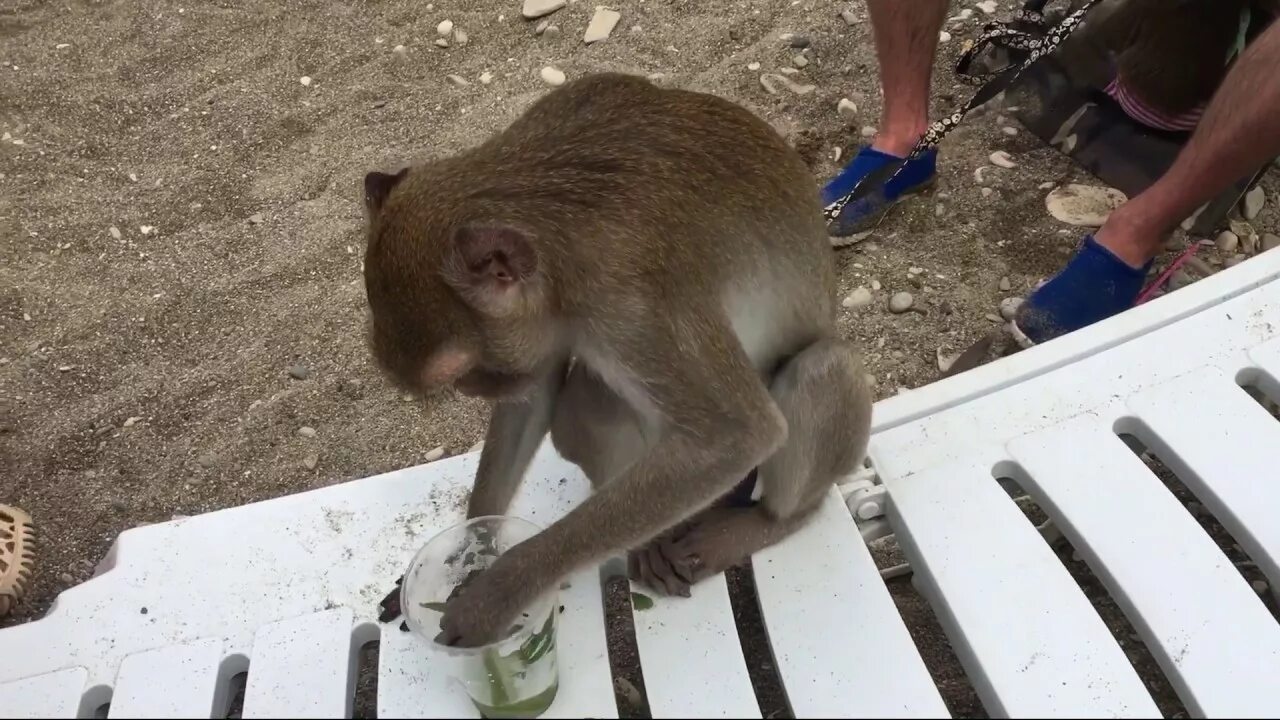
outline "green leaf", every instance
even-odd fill
[[[446,603],[444,602],[419,602],[420,607],[443,613],[445,611]]]
[[[641,593],[635,592],[631,592],[631,599],[633,608],[638,611],[643,611],[651,609],[654,605],[652,598]]]

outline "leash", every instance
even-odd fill
[[[836,219],[847,204],[868,197],[875,188],[881,188],[900,173],[907,163],[935,147],[975,109],[1007,89],[1034,63],[1057,48],[1080,25],[1084,16],[1100,0],[1090,0],[1055,26],[1046,27],[1043,9],[1049,0],[1029,0],[1009,23],[991,22],[984,26],[983,32],[964,53],[957,63],[956,71],[966,83],[983,85],[962,109],[933,123],[905,158],[887,164],[866,175],[847,193],[824,208],[823,215],[828,224]],[[997,70],[978,74],[971,70],[972,62],[989,46],[1002,47],[1016,55],[1025,55],[1020,61],[1016,60]]]

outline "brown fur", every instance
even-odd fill
[[[545,95],[507,129],[475,149],[392,176],[374,173],[366,179],[369,226],[366,270],[372,351],[398,383],[420,391],[441,383],[496,400],[468,514],[503,514],[535,450],[548,431],[561,454],[580,465],[598,488],[591,498],[543,533],[513,549],[448,605],[442,640],[472,645],[496,638],[521,608],[567,573],[619,550],[672,540],[662,532],[693,520],[753,468],[761,466],[762,507],[708,516],[723,533],[682,532],[689,540],[642,579],[684,595],[690,583],[786,535],[811,512],[837,475],[852,471],[865,450],[870,401],[857,353],[834,335],[834,267],[821,219],[817,189],[801,158],[765,122],[728,101],[704,94],[660,88],[633,76],[605,74],[580,79]]]

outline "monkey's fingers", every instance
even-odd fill
[[[681,577],[675,567],[664,554],[663,546],[671,544],[669,540],[662,539],[652,543],[641,552],[647,563],[651,574],[661,585],[662,590],[669,596],[691,597],[690,583]]]
[[[663,560],[675,575],[686,584],[691,584],[696,581],[695,572],[695,566],[697,562],[696,556],[691,556],[683,551],[678,541],[670,539],[665,539],[654,543]]]

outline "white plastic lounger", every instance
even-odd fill
[[[877,405],[871,458],[879,484],[832,492],[818,519],[797,535],[753,558],[755,583],[779,678],[795,716],[924,717],[948,712],[865,546],[862,536],[893,529],[987,712],[995,716],[1152,717],[1157,706],[1087,597],[996,478],[1010,478],[1032,494],[1108,588],[1192,716],[1273,717],[1280,715],[1280,623],[1195,520],[1119,436],[1132,434],[1161,458],[1231,534],[1274,586],[1280,586],[1280,423],[1239,386],[1248,383],[1280,398],[1280,252],[1271,252],[1099,325]],[[124,532],[93,580],[65,591],[45,619],[0,631],[0,712],[11,717],[88,716],[109,701],[109,717],[216,717],[226,713],[230,677],[248,669],[243,717],[350,715],[358,647],[380,637],[377,707],[383,717],[476,717],[476,710],[395,624],[376,625],[377,603],[422,541],[460,519],[477,457],[468,455],[306,493]],[[722,577],[697,585],[692,599],[661,600],[633,617],[648,702],[655,717],[760,717]],[[617,717],[603,614],[601,572],[592,568],[572,578],[559,631],[561,689],[547,717]],[[545,526],[589,491],[580,473],[545,446],[531,469],[513,511]]]

